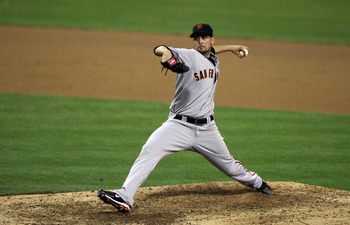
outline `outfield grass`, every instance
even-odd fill
[[[199,23],[209,23],[213,26],[215,35],[220,36],[245,38],[325,43],[342,44],[350,45],[350,1],[342,0],[292,0],[252,0],[248,1],[232,0],[181,0],[173,1],[151,0],[102,0],[98,1],[92,0],[33,0],[29,1],[17,0],[0,0],[0,24],[15,25],[95,29],[101,29],[177,34],[188,35],[193,25]]]
[[[150,134],[167,118],[168,104],[160,103],[106,100],[0,93],[0,195],[28,193],[61,192],[115,188],[121,185],[138,153]],[[249,1],[227,0],[193,0],[189,1],[133,0],[124,1],[106,0],[97,1],[91,0],[0,0],[0,24],[5,25],[32,26],[147,32],[188,35],[193,24],[204,22],[212,24],[216,36],[341,44],[350,45],[350,2],[343,0],[299,0],[291,1],[283,0]],[[258,172],[265,180],[299,182],[346,190],[350,191],[350,179],[346,172],[350,169],[350,116],[216,107],[216,121],[232,153],[250,169]],[[149,186],[157,185],[230,180],[200,156],[191,152],[173,154],[161,161],[144,185]]]
[[[0,195],[31,193],[62,192],[116,188],[122,184],[131,166],[148,137],[167,117],[169,103],[159,103],[109,100],[0,93],[0,149],[1,153],[0,166]],[[216,121],[231,152],[250,169],[257,172],[268,181],[292,181],[346,190],[350,191],[350,177],[344,175],[344,171],[349,171],[350,143],[350,116],[262,110],[253,110],[223,107],[216,107]],[[192,152],[180,152],[163,159],[143,185],[148,186],[187,183],[222,181],[230,180],[210,164],[201,156]]]

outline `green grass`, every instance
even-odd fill
[[[167,118],[169,103],[160,103],[93,99],[0,93],[0,195],[32,193],[62,192],[116,188],[121,186],[130,168],[150,134]],[[222,107],[216,107],[216,121],[227,144],[233,155],[244,163],[247,168],[258,173],[267,181],[293,181],[350,191],[350,179],[346,172],[350,170],[350,116],[262,110],[256,110]],[[146,186],[231,180],[216,169],[201,156],[192,152],[180,152],[172,155],[162,160],[143,185]]]
[[[350,1],[342,0],[296,0],[292,1],[286,0],[252,0],[248,1],[230,0],[181,0],[173,1],[151,0],[130,0],[126,1],[116,0],[33,0],[29,1],[19,0],[0,0],[0,24],[10,25],[56,27],[110,30],[119,30],[137,32],[147,32],[189,35],[194,24],[201,23],[209,23],[213,26],[215,35],[220,36],[261,39],[341,44],[350,45]]]
[[[138,154],[138,150],[146,140],[152,130],[156,128],[166,116],[166,108],[160,104],[152,103],[139,104],[131,102],[68,98],[27,95],[7,94],[0,94],[0,147],[1,151],[0,170],[1,183],[0,188],[0,194],[67,191],[88,190],[104,184],[119,183],[127,175],[127,171]],[[146,111],[153,112],[154,119],[148,114],[142,113]]]

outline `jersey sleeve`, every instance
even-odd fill
[[[193,61],[195,57],[195,51],[194,53],[193,49],[178,48],[168,47],[166,46],[172,53],[174,56],[174,57],[178,59],[187,66],[191,68],[193,63]]]

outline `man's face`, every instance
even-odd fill
[[[194,49],[201,53],[202,54],[207,57],[209,57],[212,45],[214,44],[214,38],[210,36],[202,35],[198,35],[194,37],[193,40]]]

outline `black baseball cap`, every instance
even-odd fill
[[[193,27],[193,33],[189,36],[192,38],[196,36],[196,34],[203,34],[213,37],[213,30],[209,24],[198,24]]]

